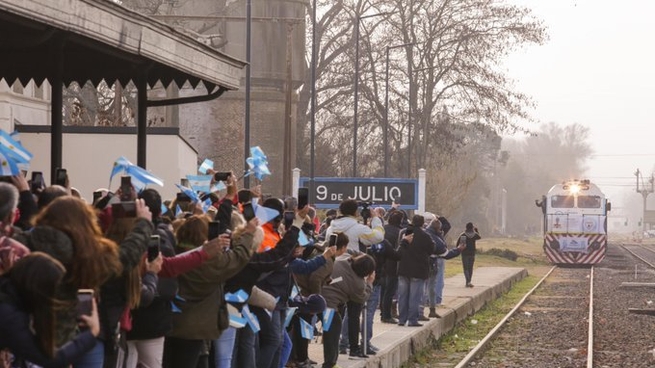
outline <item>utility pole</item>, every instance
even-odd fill
[[[649,180],[649,185],[647,186],[639,169],[635,172],[636,180],[636,191],[642,195],[643,201],[642,231],[643,229],[644,233],[647,229],[646,221],[647,207],[647,201],[648,195],[655,191],[655,177],[651,176]]]
[[[286,54],[286,90],[285,113],[285,137],[284,141],[283,184],[283,193],[286,195],[291,195],[291,188],[292,186],[291,177],[292,163],[291,165],[292,145],[292,93],[293,89],[292,72],[292,55],[293,49],[292,40],[293,24],[287,23]]]

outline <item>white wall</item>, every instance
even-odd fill
[[[107,188],[109,184],[109,177],[113,164],[120,156],[124,156],[136,165],[136,135],[128,134],[63,134],[63,167],[67,169],[72,186],[78,189],[86,200],[91,200],[93,191],[99,188]],[[159,191],[165,199],[173,198],[178,190],[174,184],[179,183],[181,178],[189,174],[195,174],[197,170],[197,156],[194,150],[177,135],[148,135],[147,148],[147,169],[164,180],[164,188],[154,185],[150,185]],[[50,133],[20,133],[22,143],[34,156],[31,165],[31,170],[43,172],[47,183],[50,184]],[[112,181],[111,189],[115,191],[120,185],[120,178],[118,174]]]

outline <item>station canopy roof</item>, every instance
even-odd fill
[[[148,86],[152,87],[160,80],[166,87],[173,81],[180,87],[188,82],[195,88],[201,81],[209,92],[218,87],[226,91],[239,88],[244,62],[222,53],[163,23],[128,9],[109,0],[0,0],[0,77],[12,85],[17,79],[24,85],[33,79],[39,86],[44,80],[60,74],[65,85],[75,81],[81,85],[91,80],[95,87],[102,79],[110,85],[117,81],[124,85],[145,75]],[[53,60],[63,55],[63,68],[58,71]]]

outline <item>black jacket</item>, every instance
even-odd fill
[[[395,277],[398,275],[397,271],[398,267],[398,261],[402,255],[398,251],[399,249],[401,228],[390,224],[384,225],[385,237],[385,241],[389,243],[392,247],[396,256],[388,257],[384,263],[382,270],[382,275],[385,277]]]
[[[376,286],[381,284],[384,276],[385,278],[385,271],[387,263],[391,262],[394,269],[397,269],[397,261],[400,260],[400,252],[390,243],[386,239],[378,245],[369,247],[367,250],[367,254],[371,255],[375,259],[376,265],[376,276],[373,284]]]
[[[173,329],[172,318],[172,307],[171,302],[177,293],[178,286],[177,277],[160,277],[157,286],[157,294],[151,304],[146,307],[140,307],[132,311],[132,330],[127,333],[127,340],[142,340],[158,338],[164,336]],[[171,234],[164,223],[158,224],[154,234],[160,235],[160,250],[163,257],[175,257],[175,244],[171,243]]]
[[[401,258],[399,262],[398,271],[398,276],[402,276],[410,278],[425,279],[429,278],[429,271],[430,257],[435,251],[435,244],[431,237],[421,228],[415,228],[413,240],[410,244],[403,240],[400,247]]]
[[[457,244],[460,244],[465,237],[466,247],[461,253],[464,256],[471,256],[475,255],[476,251],[476,241],[481,239],[480,235],[476,232],[473,231],[469,232],[468,231],[460,234],[457,241]]]
[[[92,349],[96,343],[96,339],[88,330],[76,336],[70,341],[63,345],[56,353],[54,358],[47,357],[41,350],[36,336],[30,330],[30,316],[21,307],[20,299],[10,281],[5,278],[0,278],[0,350],[7,348],[19,360],[25,360],[45,368],[66,367]]]

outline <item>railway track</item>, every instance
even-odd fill
[[[455,368],[474,367],[565,367],[593,367],[594,326],[593,309],[594,268],[567,268],[553,267],[475,347],[457,364]]]

